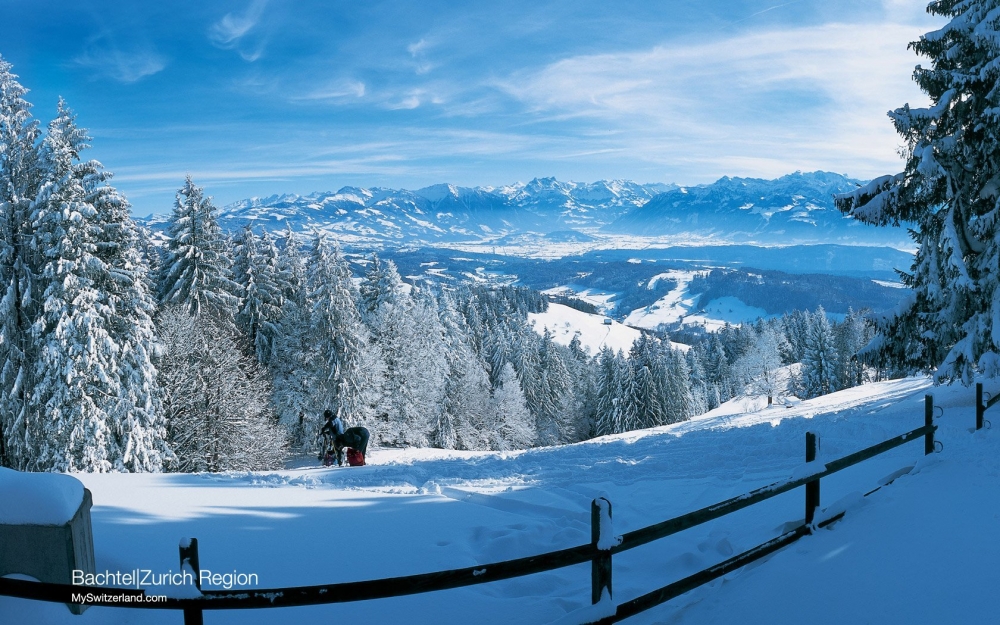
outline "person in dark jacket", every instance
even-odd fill
[[[328,409],[324,411],[324,417],[325,421],[318,435],[322,441],[319,459],[324,461],[324,465],[332,464],[331,456],[339,455],[336,449],[336,438],[344,433],[344,427],[341,419],[339,413],[335,417],[333,412]]]
[[[339,413],[335,416],[331,410],[328,409],[324,411],[324,417],[325,421],[323,426],[320,431],[320,436],[328,436],[331,438],[344,434],[345,429]]]

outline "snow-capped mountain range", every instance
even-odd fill
[[[834,207],[833,196],[856,188],[862,181],[829,172],[796,173],[773,180],[724,177],[712,184],[695,187],[681,187],[659,194],[648,202],[623,215],[603,229],[608,232],[652,236],[692,233],[735,241],[815,243],[882,243],[907,240],[905,230],[867,226],[841,213]]]
[[[839,174],[798,172],[773,180],[725,177],[711,184],[684,188],[673,184],[644,184],[623,180],[576,183],[544,178],[498,187],[461,187],[443,183],[412,191],[403,189],[345,187],[335,192],[320,192],[302,196],[291,194],[245,199],[220,210],[222,227],[234,230],[249,222],[266,229],[323,230],[335,235],[345,243],[418,245],[422,243],[491,242],[515,243],[525,238],[562,243],[624,236],[659,237],[687,234],[717,242],[756,242],[764,244],[853,243],[905,246],[909,240],[903,229],[870,228],[842,215],[833,205],[833,194],[853,189],[862,182]],[[154,228],[162,227],[168,217],[162,214],[147,221]]]

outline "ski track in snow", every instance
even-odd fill
[[[862,622],[874,608],[879,623],[939,622],[944,609],[903,609],[895,620],[877,601],[893,606],[915,595],[895,578],[924,574],[945,589],[960,588],[967,578],[987,579],[1000,546],[968,552],[985,520],[1000,517],[1000,444],[988,430],[971,436],[973,390],[961,387],[932,388],[926,378],[911,378],[850,389],[795,405],[748,412],[738,400],[687,422],[559,447],[500,453],[413,449],[373,449],[370,466],[357,468],[302,468],[267,473],[131,475],[77,475],[93,493],[97,569],[177,568],[177,540],[186,535],[200,538],[202,567],[260,573],[262,587],[354,581],[484,564],[590,542],[590,500],[601,495],[611,499],[616,534],[670,518],[809,470],[803,463],[805,431],[820,434],[820,461],[836,458],[923,425],[923,394],[932,391],[944,411],[939,434],[946,453],[925,458],[917,441],[822,480],[823,505],[849,512],[831,531],[821,533],[629,621],[637,623],[707,623],[712,622],[799,623],[805,614],[817,622]],[[507,623],[513,617],[530,624],[585,617],[589,609],[589,565],[462,589],[381,601],[282,610],[226,611],[210,614],[211,623],[263,623],[338,618],[368,622],[448,623],[453,622]],[[803,517],[802,492],[798,490],[614,557],[615,601],[628,600],[767,540]],[[12,614],[11,623],[177,623],[179,613],[92,608],[78,618],[62,607],[0,597],[0,614]],[[963,595],[963,613],[950,622],[987,622],[976,617],[992,593],[983,589],[982,597]],[[946,544],[960,530],[965,560],[957,561],[945,546],[928,546],[929,532]],[[808,608],[810,596],[840,602],[829,612]],[[948,568],[918,560],[921,549],[930,549]],[[859,494],[894,479],[892,485],[865,499]],[[860,578],[882,594],[855,588]],[[923,520],[921,505],[934,510],[930,521]],[[971,491],[955,485],[971,481],[981,490]]]

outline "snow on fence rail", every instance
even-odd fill
[[[613,534],[611,502],[603,498],[592,501],[592,539],[590,543],[547,553],[472,567],[367,581],[246,591],[198,590],[192,598],[168,597],[165,601],[144,602],[145,590],[57,584],[0,578],[0,595],[50,602],[74,603],[73,598],[88,597],[84,604],[93,606],[183,610],[185,625],[201,625],[203,610],[258,609],[327,604],[395,597],[475,585],[534,574],[587,562],[592,562],[592,603],[600,609],[588,614],[599,617],[598,623],[614,623],[658,605],[765,556],[843,517],[844,511],[814,523],[819,503],[820,479],[912,441],[924,439],[924,454],[935,452],[933,396],[925,395],[925,425],[826,464],[804,475],[780,481],[701,509],[618,536]],[[732,513],[802,486],[806,487],[805,522],[784,534],[708,568],[616,606],[612,594],[612,556]],[[181,566],[199,570],[197,539],[183,539],[180,546]],[[1000,396],[982,404],[982,386],[977,384],[977,429],[982,427],[982,411],[1000,401]],[[814,434],[806,433],[806,462],[815,462],[817,440]]]

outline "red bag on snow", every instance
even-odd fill
[[[347,461],[350,466],[364,466],[365,462],[364,455],[359,451],[352,448],[347,449]]]

